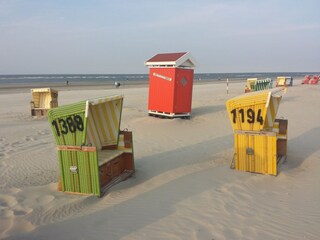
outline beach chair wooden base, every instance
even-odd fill
[[[148,113],[149,116],[151,116],[163,118],[167,118],[171,119],[175,118],[190,119],[191,117],[191,113],[175,113],[165,112],[153,110],[149,110]]]
[[[50,108],[39,107],[35,107],[35,103],[32,101],[30,102],[31,112],[31,116],[37,117],[46,116],[47,116],[48,111],[52,108],[57,107],[58,105],[57,101],[51,101],[50,104]]]
[[[95,147],[81,146],[58,146],[58,153],[60,162],[60,166],[62,175],[59,179],[58,190],[69,193],[88,195],[95,195],[100,197],[107,190],[114,185],[125,180],[133,174],[135,170],[134,161],[133,149],[132,132],[126,131],[120,131],[119,140],[119,144],[116,146],[109,146],[104,149],[99,150]]]
[[[125,180],[134,173],[133,159],[133,155],[130,153],[126,153],[124,152],[119,155],[111,159],[103,164],[104,165],[99,166],[99,175],[100,185],[102,190],[108,189],[112,186],[121,181]]]
[[[34,108],[36,109],[31,109],[31,116],[36,117],[48,116],[47,115],[47,113],[49,109]]]
[[[279,167],[281,165],[286,161],[287,157],[288,156],[278,156],[277,161],[277,166]]]
[[[101,193],[102,195],[106,193],[108,189],[109,189],[113,186],[121,182],[122,181],[124,181],[130,177],[134,174],[134,171],[132,170],[124,170],[121,174],[115,177],[109,182],[101,188]]]
[[[235,147],[235,153],[231,165],[234,169],[248,172],[265,174],[277,176],[278,170],[279,165],[285,161],[287,153],[287,134],[288,120],[284,119],[276,119],[272,131],[244,131],[236,130],[234,135]]]
[[[101,187],[101,196],[109,189],[113,186],[121,182],[122,181],[124,181],[134,174],[133,159],[133,158],[132,154],[128,155],[126,154],[122,154],[121,159],[117,158],[113,159],[107,163],[99,167],[99,176]],[[62,191],[62,184],[61,177],[59,177],[57,188],[58,191]],[[76,192],[67,192],[65,193],[73,194],[92,195],[91,193],[89,194],[80,193]]]

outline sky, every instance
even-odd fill
[[[149,73],[143,63],[157,53],[190,52],[197,62],[195,72],[202,73],[267,72],[320,72],[320,0],[205,0],[201,1],[189,0],[163,0],[159,1],[145,0],[90,0],[0,0],[0,74],[134,74]]]

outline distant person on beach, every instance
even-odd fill
[[[115,82],[114,84],[116,88],[119,88],[121,84],[119,82]]]
[[[69,81],[67,80],[66,82],[66,86],[69,86]]]

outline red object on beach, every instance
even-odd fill
[[[144,64],[150,68],[149,77],[149,98],[148,107],[149,115],[169,117],[172,118],[177,117],[188,118],[191,116],[192,98],[193,83],[195,62],[189,53],[185,52],[180,53],[171,53],[157,54]]]
[[[306,75],[304,79],[303,79],[301,84],[309,84],[310,81],[312,77],[312,75]]]
[[[313,85],[318,84],[319,80],[319,76],[313,76],[313,77],[310,82],[310,84],[315,84]]]

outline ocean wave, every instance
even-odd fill
[[[51,74],[37,74],[33,75],[27,74],[25,75],[0,75],[0,84],[16,84],[49,83],[64,83],[67,81],[74,83],[83,83],[91,81],[92,82],[99,83],[115,81],[119,82],[128,81],[147,81],[149,78],[148,74]],[[308,74],[318,74],[320,73],[302,72],[259,72],[255,73],[195,73],[194,78],[196,80],[220,80],[227,79],[231,80],[236,79],[244,79],[252,77],[263,78],[276,78],[277,76],[284,75],[295,77],[302,77]]]

